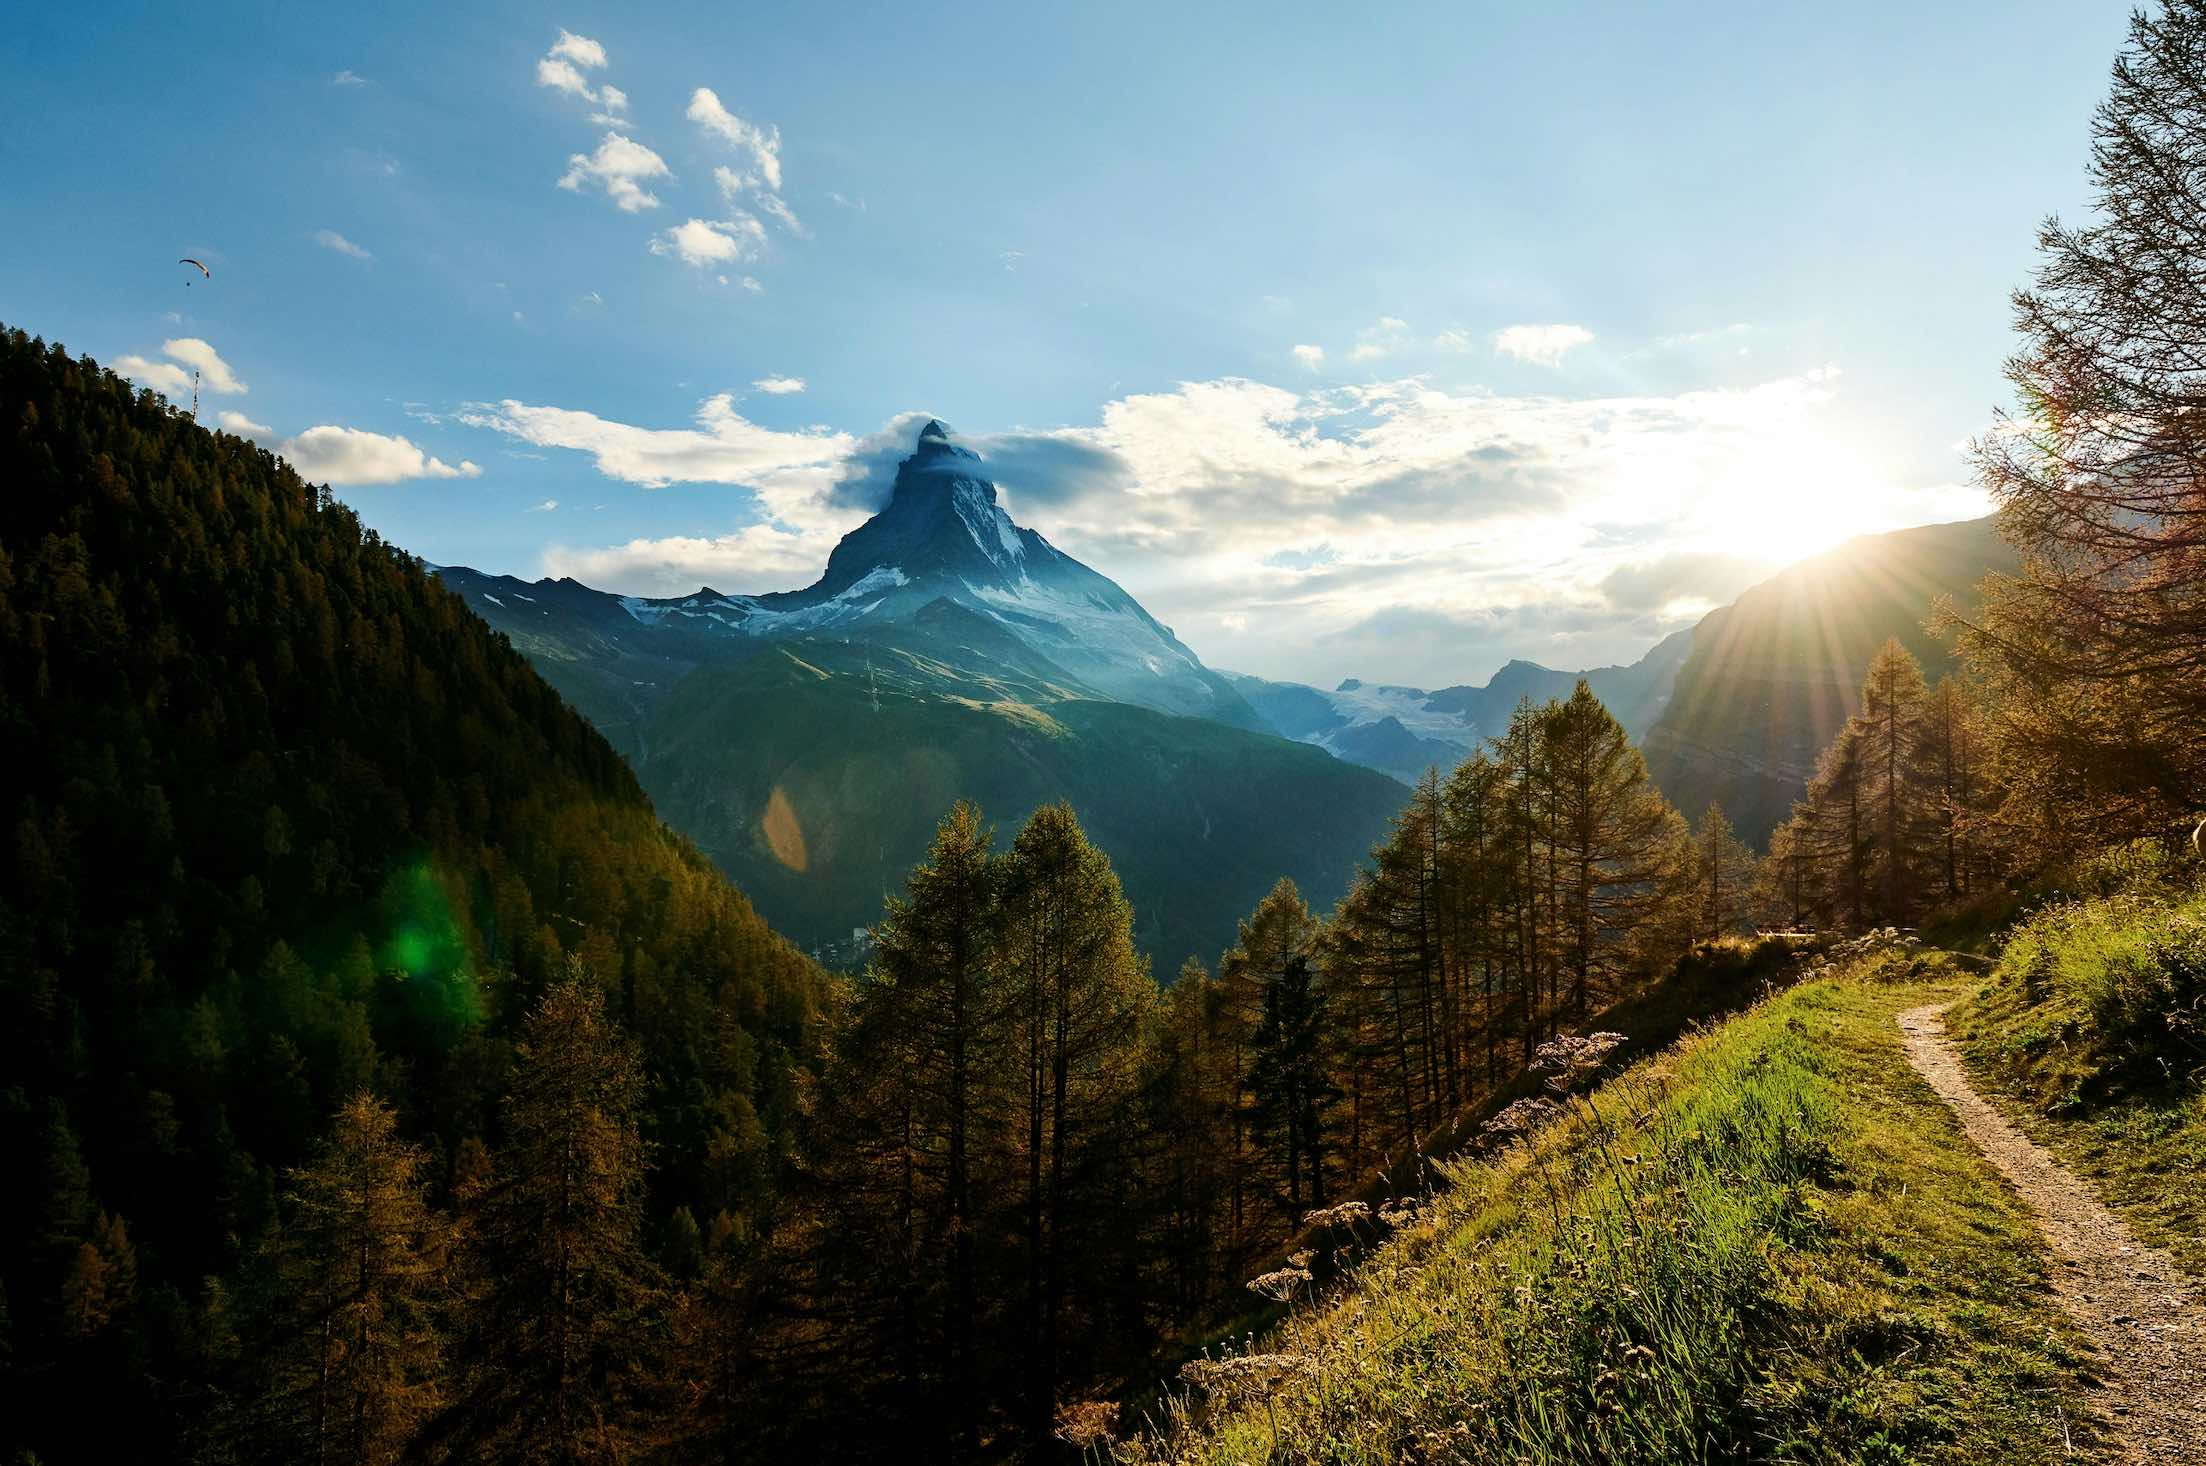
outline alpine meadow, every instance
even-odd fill
[[[817,1462],[1622,1466],[2206,1466],[2206,0],[1808,9],[1721,4],[1011,7],[595,6],[157,7],[26,11],[0,61],[11,227],[0,241],[0,1291],[0,1465]]]

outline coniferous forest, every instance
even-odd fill
[[[1622,730],[1589,692],[1520,713],[1491,750],[1421,784],[1337,912],[1315,914],[1283,880],[1217,961],[1159,979],[1136,952],[1118,880],[1062,805],[1007,833],[960,805],[879,925],[877,957],[859,982],[828,976],[791,948],[651,813],[619,759],[433,577],[267,453],[190,420],[85,360],[16,333],[6,343],[12,422],[4,568],[13,863],[5,912],[9,1155],[27,1178],[7,1214],[7,1414],[33,1452],[96,1436],[114,1454],[215,1459],[748,1458],[1046,1445],[1063,1409],[1151,1374],[1184,1337],[1248,1311],[1247,1280],[1321,1207],[1360,1195],[1552,1036],[1664,973],[1695,941],[1742,928],[1749,859],[1711,810],[1697,836],[1653,788]]]
[[[1967,595],[1924,595],[1853,658],[1841,696],[1777,705],[1827,625],[1763,600],[1737,669],[1694,649],[1699,696],[1829,740],[1810,766],[1736,759],[1682,719],[1669,753],[1756,791],[1797,793],[1786,816],[1675,806],[1589,677],[1447,744],[1388,719],[1390,758],[1442,749],[1400,794],[1392,825],[1318,907],[1283,874],[1217,949],[1160,968],[1118,874],[1068,797],[1005,815],[951,798],[841,971],[796,946],[654,808],[628,762],[456,588],[279,455],[168,397],[21,328],[0,338],[0,1466],[65,1463],[1430,1462],[2201,1460],[2195,1284],[2206,1238],[2206,569],[2206,273],[2206,0],[2136,14],[2092,133],[2090,223],[2043,225],[2036,277],[2013,297],[2015,402],[1970,447],[2006,549]],[[844,561],[809,591],[652,602],[566,586],[558,647],[610,709],[736,617],[799,617],[803,637],[708,645],[755,690],[798,679],[833,719],[912,689],[957,654],[1005,659],[942,680],[1000,759],[1067,732],[1047,708],[1107,702],[1051,660],[1035,566],[1113,629],[1083,651],[1089,676],[1179,675],[1186,698],[1232,689],[1119,588],[1011,521],[969,451],[932,419],[894,474],[906,494],[843,539],[898,563]],[[1233,692],[1234,735],[1190,763],[1175,711],[1145,710],[1127,790],[1185,790],[1184,829],[1212,836],[1204,780],[1328,763],[1272,737]],[[562,31],[540,84],[624,109],[597,43]],[[1334,693],[1263,683],[1323,737],[1359,696],[1398,710],[1433,694],[1346,682]],[[896,593],[956,632],[925,642],[842,634]],[[942,782],[868,763],[863,799],[935,800]],[[780,878],[807,876],[801,820],[777,781]],[[974,601],[952,618],[924,574]]]

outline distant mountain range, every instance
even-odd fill
[[[1674,677],[1689,648],[1691,632],[1679,631],[1661,642],[1635,663],[1576,672],[1555,670],[1524,660],[1512,660],[1483,685],[1458,685],[1432,690],[1347,679],[1330,692],[1304,685],[1229,674],[1233,686],[1283,735],[1323,747],[1341,758],[1413,783],[1430,765],[1447,769],[1505,729],[1512,710],[1526,697],[1537,703],[1569,695],[1577,681],[1584,678],[1635,739],[1642,736],[1666,707]]]
[[[1067,798],[1119,871],[1136,910],[1139,939],[1159,963],[1218,955],[1242,917],[1283,873],[1328,906],[1401,806],[1400,783],[1279,736],[1229,679],[1210,669],[1122,588],[1009,519],[979,458],[930,421],[899,468],[888,505],[838,544],[816,584],[793,592],[743,597],[706,589],[681,598],[625,598],[565,580],[521,581],[453,566],[439,573],[628,756],[658,809],[721,866],[780,927],[812,945],[834,944],[877,917],[956,798],[974,798],[1007,835],[1039,804]]]
[[[1941,595],[1967,606],[1986,573],[2013,571],[2017,558],[1989,517],[1862,537],[1785,570],[1657,645],[1636,663],[1573,673],[1513,660],[1484,685],[1423,689],[1345,681],[1331,691],[1248,676],[1231,676],[1234,687],[1281,733],[1408,782],[1435,764],[1444,769],[1502,730],[1518,701],[1565,696],[1582,676],[1643,747],[1651,772],[1670,800],[1696,820],[1711,801],[1720,802],[1743,835],[1759,845],[1800,796],[1822,750],[1854,709],[1869,659],[1887,637],[1898,636],[1934,679],[1951,668],[1951,654],[1927,626]]]

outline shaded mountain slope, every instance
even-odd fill
[[[931,635],[783,642],[741,663],[700,666],[653,708],[643,778],[663,807],[679,811],[690,836],[789,930],[829,942],[876,918],[885,892],[897,889],[955,799],[974,799],[1007,834],[1041,803],[1069,799],[1094,842],[1110,856],[1137,914],[1137,940],[1166,971],[1191,952],[1211,960],[1232,937],[1233,925],[1285,873],[1326,905],[1343,891],[1355,860],[1382,837],[1403,796],[1399,784],[1284,740],[1105,700],[1067,696],[1047,665],[997,660],[987,643],[990,623],[946,604],[921,616]]]
[[[651,1064],[658,1216],[681,1204],[742,1214],[760,1202],[820,993],[819,975],[692,847],[665,829],[617,753],[507,644],[416,563],[266,451],[204,428],[92,363],[12,332],[0,351],[0,807],[9,825],[0,881],[0,1162],[16,1180],[0,1198],[0,1284],[7,1305],[0,1438],[53,1459],[179,1460],[177,1381],[204,1379],[225,1317],[206,1279],[231,1270],[272,1221],[279,1176],[302,1160],[338,1102],[372,1085],[440,1158],[494,1131],[514,1014],[579,959]],[[127,1293],[109,1264],[100,1309],[87,1311],[82,1250],[96,1233],[111,1253],[117,1217],[135,1249]]]
[[[1868,662],[1886,638],[1897,636],[1934,680],[1952,666],[1950,652],[1925,625],[1940,595],[1968,604],[1986,572],[2013,570],[2017,560],[1989,517],[1859,538],[1764,581],[1697,624],[1668,705],[1642,741],[1651,773],[1672,803],[1696,817],[1711,799],[1720,801],[1743,837],[1760,844],[1803,791],[1818,757],[1852,711]]]

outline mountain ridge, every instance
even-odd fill
[[[881,895],[923,856],[936,822],[957,798],[977,799],[990,821],[1011,826],[1041,804],[1067,798],[1120,872],[1142,924],[1136,936],[1160,963],[1216,954],[1281,873],[1329,905],[1400,809],[1400,783],[1278,736],[1224,676],[1208,668],[1118,585],[1009,520],[979,458],[931,420],[900,467],[888,503],[836,546],[820,579],[802,590],[753,596],[624,597],[564,580],[520,581],[454,565],[438,572],[622,751],[653,801],[782,927],[827,950],[878,917]]]

